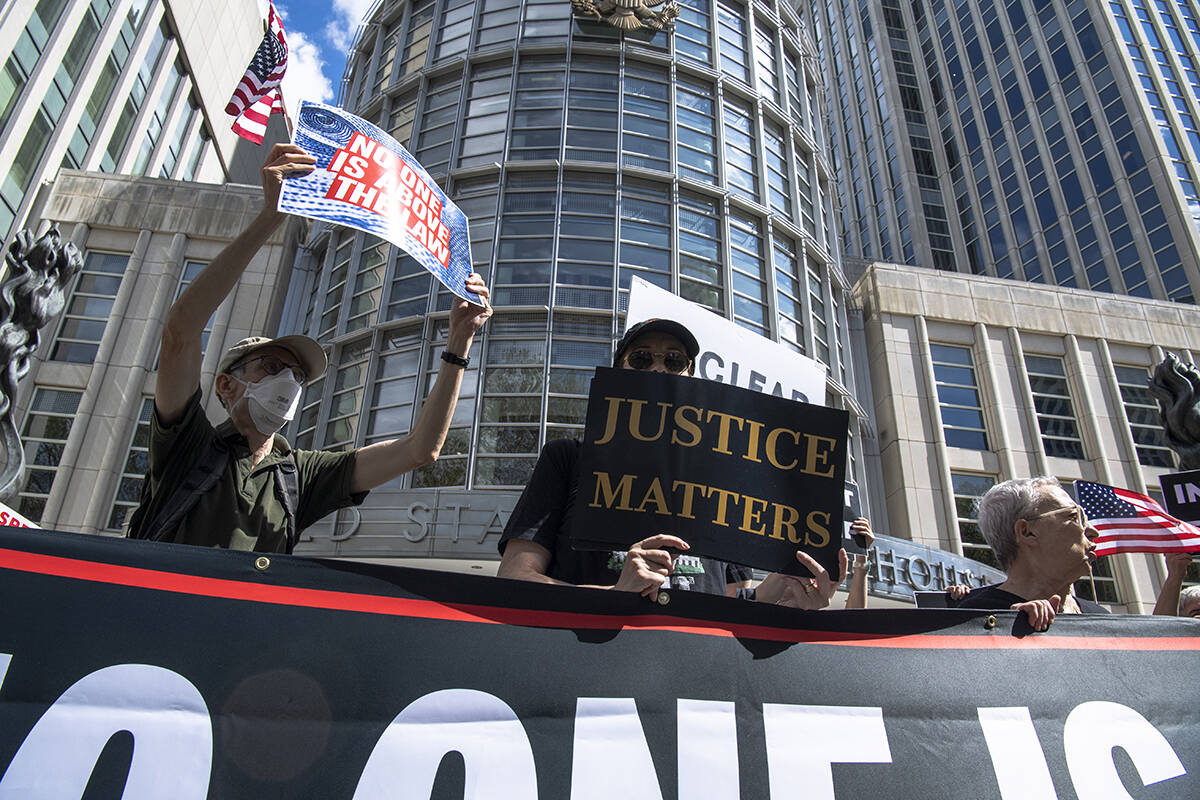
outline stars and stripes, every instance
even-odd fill
[[[1149,497],[1127,490],[1080,480],[1075,480],[1076,498],[1092,524],[1101,534],[1096,538],[1096,556],[1102,556],[1125,552],[1200,552],[1200,528],[1171,516],[1158,502]]]
[[[268,27],[264,37],[226,107],[226,113],[235,118],[231,127],[238,135],[257,144],[262,143],[271,113],[284,113],[279,86],[286,70],[288,51],[285,35],[276,9],[272,2],[269,8]]]

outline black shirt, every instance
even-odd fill
[[[624,562],[625,552],[593,551],[577,551],[571,548],[568,537],[572,521],[579,480],[578,468],[581,443],[572,439],[560,439],[547,443],[543,448],[530,479],[510,517],[498,546],[502,555],[509,540],[518,539],[534,542],[548,550],[552,557],[545,573],[551,578],[573,584],[609,586],[617,582]],[[665,588],[689,590],[724,595],[728,584],[749,580],[752,574],[749,568],[703,557],[685,555],[675,557],[675,568]]]
[[[958,602],[950,601],[950,607],[989,610],[1008,610],[1015,604],[1027,602],[1026,599],[1007,591],[1000,589],[998,584],[974,589]],[[1082,598],[1076,597],[1081,613],[1088,614],[1107,614],[1111,613],[1108,609],[1097,603]]]

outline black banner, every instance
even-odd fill
[[[794,798],[1194,798],[1200,795],[1200,693],[1194,679],[1200,621],[1157,617],[1059,618],[1046,634],[1029,634],[1015,615],[960,610],[803,612],[715,596],[672,591],[665,607],[630,593],[515,582],[492,578],[5,528],[0,536],[0,798],[255,798],[342,800],[461,798],[787,800]]]
[[[711,381],[649,372],[599,368],[591,384],[572,534],[572,545],[580,549],[623,549],[654,534],[669,533],[689,543],[689,553],[774,571],[808,575],[795,559],[797,549],[810,553],[832,576],[838,573],[838,552],[843,537],[844,479],[848,417],[847,412],[798,402]]]

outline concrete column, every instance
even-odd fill
[[[1111,485],[1113,481],[1109,455],[1106,451],[1097,421],[1096,404],[1087,389],[1082,366],[1082,357],[1077,338],[1074,334],[1069,334],[1064,337],[1065,349],[1065,360],[1068,385],[1072,383],[1073,377],[1072,399],[1077,402],[1076,420],[1081,432],[1081,437],[1092,454],[1091,461],[1095,469],[1099,481]]]
[[[144,230],[139,233],[95,359],[88,382],[79,406],[74,424],[59,465],[59,476],[72,476],[79,465],[84,442],[93,423],[100,422],[92,417],[99,395],[105,385],[116,342],[121,332],[137,276],[141,270],[151,238],[151,232]],[[43,514],[43,523],[52,527],[57,526],[71,481],[56,479]],[[108,435],[102,435],[101,439],[108,442]],[[88,471],[81,471],[80,477],[86,476]]]
[[[138,343],[137,349],[129,360],[133,367],[126,371],[120,408],[113,418],[109,447],[100,456],[84,525],[86,531],[98,531],[106,529],[111,503],[119,483],[128,449],[138,423],[146,380],[159,346],[162,316],[156,313],[152,318],[148,330]],[[165,310],[170,304],[178,278],[178,269],[171,269],[158,276],[158,284],[153,292],[152,308]],[[176,233],[167,249],[165,263],[173,268],[181,262],[186,243],[186,236]],[[149,277],[139,274],[139,278]]]
[[[1138,462],[1136,448],[1125,412],[1119,386],[1115,374],[1115,368],[1107,341],[1099,338],[1097,342],[1101,365],[1105,373],[1102,377],[1106,388],[1112,397],[1116,399],[1119,415],[1114,415],[1114,419],[1124,421],[1115,427],[1121,452],[1121,463],[1135,465],[1124,473],[1124,477],[1130,488],[1142,494],[1146,494],[1146,485],[1140,469],[1136,466]]]
[[[1033,397],[1029,382],[1029,376],[1024,361],[1024,353],[1019,330],[1010,326],[1007,331],[1018,379],[1021,384],[1020,395],[1024,402],[1024,414],[1028,428],[1036,439],[1036,448],[1031,448],[1030,452],[1034,457],[1037,475],[1049,475],[1049,467],[1042,440]],[[1020,477],[1022,476],[1010,475],[1003,478]]]
[[[957,514],[954,501],[953,484],[947,451],[944,430],[941,419],[937,391],[926,320],[922,314],[914,316],[923,374],[921,376],[927,399],[926,408],[932,421],[933,441],[941,487],[940,498],[943,512],[948,523],[946,530],[939,527],[939,541],[943,548],[959,555],[963,554],[962,545],[956,530]]]
[[[999,407],[999,384],[994,357],[990,347],[987,325],[977,322],[973,327],[976,345],[972,351],[983,356],[979,365],[985,379],[987,392],[982,393],[991,398],[990,408],[984,410],[989,413],[989,431],[993,433],[990,449],[999,457],[1002,476],[1013,476],[1016,471],[1011,435],[1003,409]]]

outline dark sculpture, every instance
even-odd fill
[[[1173,354],[1169,354],[1155,369],[1148,388],[1158,401],[1162,424],[1168,440],[1180,457],[1180,470],[1200,469],[1200,375],[1195,364],[1185,364]]]
[[[680,13],[676,0],[613,0],[571,0],[575,15],[580,18],[602,21],[615,28],[632,31],[643,27],[653,31],[660,31],[673,26]]]
[[[29,371],[30,361],[40,342],[39,330],[64,309],[66,288],[82,267],[82,256],[73,243],[64,243],[57,227],[53,227],[37,241],[28,229],[19,232],[6,255],[7,276],[0,288],[0,387],[0,467],[0,497],[8,497],[16,487],[24,468],[24,452],[12,417],[18,381]]]

